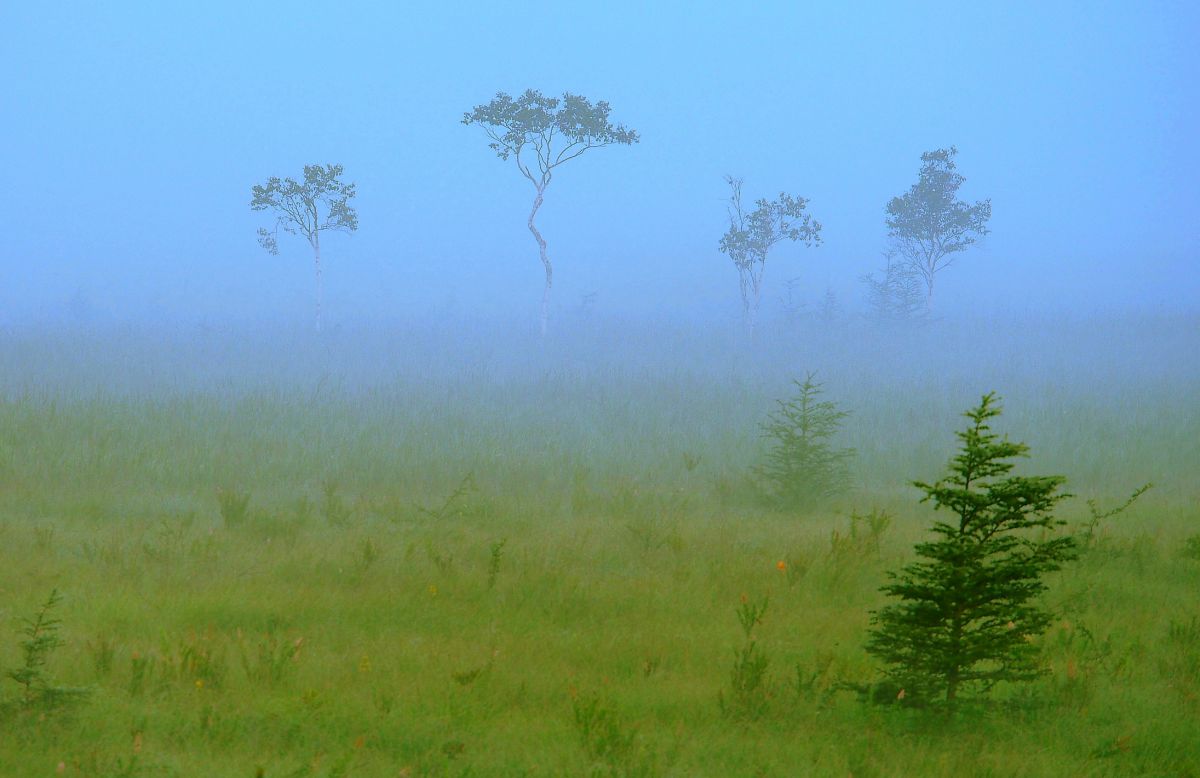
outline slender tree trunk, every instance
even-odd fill
[[[938,257],[927,254],[925,261],[925,266],[923,274],[927,286],[926,307],[926,314],[931,316],[932,312],[934,283],[937,266]]]
[[[545,284],[541,303],[540,320],[541,336],[545,337],[547,332],[548,312],[549,299],[553,281],[553,269],[546,250],[547,244],[535,226],[534,219],[543,202],[544,186],[537,188],[537,194],[527,224],[539,247],[539,255],[545,271]]]
[[[323,282],[320,253],[319,232],[314,232],[313,235],[312,245],[314,249],[314,255],[316,279],[316,332],[321,332],[322,322]]]
[[[760,305],[763,274],[765,270],[765,263],[760,265],[756,268],[752,265],[750,270],[751,296],[747,319],[748,330],[752,340],[756,335],[756,328]]]
[[[756,327],[760,304],[760,289],[758,284],[755,284],[752,293],[752,298],[747,320],[748,332],[753,339],[756,334]]]
[[[739,267],[739,288],[741,299],[743,306],[743,324],[749,331],[751,318],[751,273],[747,268]]]

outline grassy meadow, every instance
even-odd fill
[[[23,705],[21,684],[0,677],[0,776],[838,776],[1200,776],[1200,318],[1131,317],[943,322],[897,331],[853,321],[774,323],[752,343],[731,327],[564,318],[543,343],[532,332],[453,324],[312,332],[255,327],[198,331],[13,329],[0,334],[0,670],[22,667],[22,626],[57,589],[60,646],[45,654],[44,677],[81,697]],[[996,689],[993,704],[948,720],[924,711],[864,704],[845,685],[871,683],[879,670],[862,647],[887,572],[911,560],[934,515],[910,481],[939,479],[955,449],[964,411],[993,389],[1004,399],[998,428],[1032,447],[1021,473],[1066,475],[1071,494],[1059,514],[1085,541],[1081,560],[1050,576],[1046,603],[1059,617],[1039,643],[1047,674],[1028,687]],[[810,370],[831,400],[850,413],[836,442],[856,449],[850,491],[803,515],[773,510],[760,500],[750,470],[764,453],[758,425]],[[732,688],[734,653],[745,644],[738,608],[768,602],[754,638],[769,662],[750,711]],[[1126,511],[1089,529],[1089,498],[1103,511],[1148,481],[1155,486]]]

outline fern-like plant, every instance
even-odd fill
[[[85,697],[88,690],[53,685],[46,674],[45,669],[50,654],[64,644],[58,634],[61,621],[51,616],[51,612],[62,600],[61,594],[55,588],[32,618],[25,619],[21,634],[25,639],[20,642],[22,662],[18,668],[8,671],[7,676],[21,687],[19,705],[26,709],[38,707],[51,708]]]
[[[758,719],[765,713],[770,695],[768,670],[770,662],[769,657],[759,648],[754,633],[755,627],[761,624],[768,604],[767,597],[756,603],[744,597],[737,613],[745,638],[742,648],[734,650],[735,660],[730,676],[731,692],[727,700],[723,692],[718,695],[718,705],[723,715],[748,719]]]

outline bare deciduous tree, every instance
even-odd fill
[[[546,334],[550,293],[553,283],[553,267],[547,253],[547,244],[535,225],[535,218],[543,202],[545,191],[558,167],[591,149],[616,144],[630,145],[639,141],[638,132],[609,122],[610,107],[606,101],[592,103],[582,96],[565,93],[561,99],[546,97],[536,90],[528,90],[516,99],[501,91],[490,103],[476,106],[464,115],[463,125],[480,124],[491,140],[490,147],[501,160],[514,159],[519,172],[535,186],[536,194],[527,224],[538,246],[545,277],[540,318],[542,335]]]

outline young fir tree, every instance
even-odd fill
[[[925,301],[921,286],[921,279],[910,265],[896,261],[896,250],[884,251],[885,263],[881,277],[877,278],[874,273],[862,276],[861,281],[867,286],[867,298],[871,317],[877,321],[892,323],[919,319],[925,309]]]
[[[886,674],[898,697],[913,703],[943,703],[951,712],[967,693],[985,694],[1000,682],[1028,682],[1042,674],[1033,639],[1047,629],[1053,616],[1038,605],[1037,598],[1047,589],[1042,577],[1078,555],[1074,538],[1052,534],[1064,522],[1053,517],[1052,508],[1067,495],[1059,490],[1066,480],[1060,476],[1013,476],[1011,458],[1027,455],[1028,446],[997,437],[987,423],[1002,413],[994,392],[984,396],[978,406],[964,414],[972,423],[958,435],[963,447],[949,465],[949,475],[936,483],[913,482],[938,509],[947,509],[955,518],[934,523],[935,540],[914,547],[921,560],[903,568],[882,591],[901,600],[874,613],[866,650],[886,663]]]
[[[39,706],[49,708],[83,699],[88,693],[88,689],[57,686],[47,677],[45,670],[49,656],[57,649],[65,645],[58,633],[61,621],[51,616],[51,611],[62,602],[62,595],[54,588],[47,600],[32,618],[25,620],[21,633],[25,639],[21,643],[22,666],[7,672],[7,676],[21,687],[19,703],[24,709]]]
[[[815,374],[809,373],[803,382],[793,381],[799,390],[798,395],[786,401],[778,401],[778,408],[763,426],[763,436],[774,443],[755,472],[771,500],[781,507],[791,509],[804,508],[844,490],[849,482],[848,461],[854,454],[853,449],[839,449],[829,442],[849,413],[838,409],[835,403],[818,399],[822,393],[822,384],[814,381]]]

